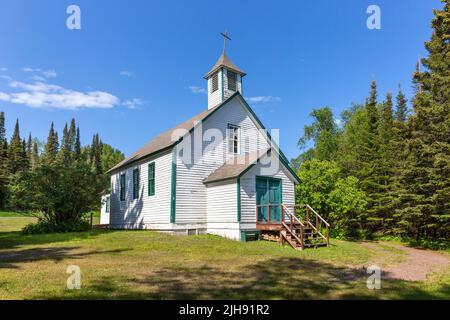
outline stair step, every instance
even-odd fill
[[[327,243],[323,242],[324,243],[314,243],[316,244],[310,243],[306,243],[305,242],[304,247],[310,247],[323,246],[327,246]]]

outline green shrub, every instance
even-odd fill
[[[36,223],[29,224],[22,229],[22,233],[30,235],[31,234],[39,234],[54,233],[77,232],[81,232],[89,230],[91,227],[89,222],[85,220],[79,220],[62,222],[57,224],[53,222],[49,222],[44,220],[40,220]]]

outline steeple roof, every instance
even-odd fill
[[[223,52],[215,64],[210,71],[206,74],[204,78],[207,79],[215,72],[222,67],[226,67],[226,68],[235,72],[239,73],[242,77],[246,75],[246,73],[236,66],[229,58],[226,53],[227,52]]]

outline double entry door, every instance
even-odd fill
[[[281,179],[279,179],[268,177],[256,177],[256,195],[257,215],[258,223],[281,223],[281,208],[282,198]]]

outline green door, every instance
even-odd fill
[[[281,180],[272,178],[260,177],[256,177],[256,198],[258,221],[260,223],[275,223],[281,221]]]

